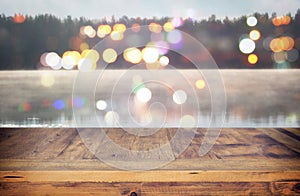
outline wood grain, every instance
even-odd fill
[[[188,182],[267,182],[285,180],[291,180],[300,179],[300,171],[221,171],[209,171],[191,170],[187,171],[181,170],[175,171],[144,171],[140,172],[126,171],[0,171],[0,182],[66,182],[70,181],[77,182],[167,182],[171,181]]]
[[[222,182],[212,183],[207,182],[197,183],[180,183],[177,182],[173,183],[144,183],[142,187],[142,196],[153,196],[160,195],[164,196],[179,195],[234,195],[262,195],[266,196],[268,195],[272,195],[272,192],[269,187],[270,187],[268,183],[248,182],[238,182],[226,183]]]
[[[286,146],[292,150],[298,152],[296,153],[300,153],[300,149],[299,140],[296,139],[291,137],[286,134],[283,133],[276,129],[261,129],[262,131],[263,132],[270,137],[280,143]]]
[[[299,150],[300,142],[299,138],[300,132],[299,128],[279,129],[223,129],[213,148],[205,156],[199,156],[198,152],[206,130],[198,129],[196,134],[190,145],[175,160],[156,170],[146,171],[123,171],[108,165],[98,159],[85,145],[80,138],[76,129],[0,129],[0,195],[97,195],[213,195],[300,195],[300,154]],[[116,143],[130,150],[145,150],[159,147],[168,143],[177,130],[171,129],[164,129],[149,137],[132,135],[120,129],[106,129],[106,134]],[[130,162],[125,164],[147,164],[148,160],[144,161],[139,162]],[[166,156],[175,157],[171,148]]]
[[[300,195],[300,182],[298,181],[278,181],[280,182],[275,182],[271,183],[273,193],[277,195]]]
[[[20,182],[0,182],[0,192],[3,195],[77,195],[122,196],[154,196],[161,195],[165,196],[182,195],[239,195],[261,195],[265,196],[270,195],[300,195],[299,188],[299,182],[291,181],[284,182],[206,182],[200,182],[196,183],[186,182],[163,182],[130,183],[88,182]]]
[[[59,182],[49,183],[41,182],[37,183],[27,182],[18,183],[0,183],[1,195],[35,195],[39,196],[44,195],[77,195],[83,195],[112,196],[129,196],[134,195],[131,193],[136,193],[137,195],[141,195],[141,183],[110,183],[88,182],[62,182],[64,183]]]

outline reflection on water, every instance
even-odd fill
[[[287,117],[283,115],[273,116],[266,118],[253,118],[249,117],[245,119],[239,117],[233,116],[227,116],[225,121],[223,125],[224,128],[229,127],[236,127],[240,128],[247,127],[245,128],[259,127],[263,128],[270,127],[298,127],[300,126],[299,122],[299,118],[293,115]],[[62,112],[61,116],[56,119],[50,120],[41,119],[36,117],[28,118],[21,121],[8,120],[6,121],[0,121],[0,127],[45,127],[49,128],[62,127],[78,127],[78,122],[76,122],[71,118],[67,118]],[[95,121],[92,117],[88,116],[83,116],[80,120],[79,124],[84,124],[83,128],[84,127],[95,127],[94,124],[98,124],[98,127],[113,127],[119,125],[112,125],[114,126],[109,125],[103,120],[99,119]],[[198,127],[210,127],[210,115],[200,115],[198,119],[199,122]],[[181,124],[178,120],[173,122],[169,122],[165,124],[165,127],[177,127]],[[121,127],[136,127],[136,124],[129,124],[123,123]]]
[[[5,127],[180,127],[184,126],[213,127],[217,126],[213,122],[220,121],[225,117],[223,127],[300,127],[300,88],[298,84],[300,80],[300,70],[223,70],[219,72],[224,82],[224,86],[214,87],[216,91],[225,90],[226,104],[224,113],[212,113],[212,107],[220,108],[224,107],[218,104],[212,105],[211,96],[212,89],[205,77],[216,72],[212,70],[209,74],[192,70],[171,70],[159,71],[160,73],[144,74],[142,70],[120,71],[112,70],[105,73],[101,81],[96,84],[90,84],[91,78],[80,81],[83,88],[79,88],[80,92],[73,92],[73,82],[76,77],[77,73],[73,71],[69,72],[52,72],[46,73],[41,71],[25,72],[0,72],[1,101],[0,126]],[[86,95],[89,89],[93,89],[93,96]]]

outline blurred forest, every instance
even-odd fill
[[[247,25],[247,16],[231,19],[226,18],[220,21],[214,14],[205,20],[181,19],[182,24],[176,28],[189,34],[199,40],[210,52],[220,68],[239,69],[249,68],[253,69],[288,68],[300,68],[300,60],[299,56],[300,46],[300,10],[293,16],[286,14],[288,20],[282,23],[279,21],[281,16],[272,15],[255,13],[253,15],[257,20],[257,25],[253,26]],[[73,18],[69,15],[66,19],[61,19],[52,15],[23,16],[24,15],[18,14],[11,16],[0,15],[0,70],[32,70],[45,68],[40,61],[41,56],[46,52],[54,52],[61,56],[67,51],[75,51],[82,52],[82,43],[86,44],[90,49],[102,39],[98,36],[88,36],[80,34],[80,29],[85,26],[90,26],[97,30],[100,25],[109,24],[112,28],[114,24],[124,24],[128,29],[134,25],[148,25],[152,23],[158,24],[162,26],[173,19],[168,17],[162,18],[130,18],[126,16],[116,19],[114,16],[97,20],[91,20],[83,17],[79,18]],[[260,33],[260,37],[255,41],[256,46],[253,52],[258,58],[258,61],[254,63],[249,63],[249,56],[239,50],[239,43],[243,36],[248,36],[251,30],[256,30]],[[290,41],[288,48],[277,46],[272,46],[271,41],[282,37],[288,37]],[[174,66],[178,68],[192,68],[193,66],[183,61]],[[128,64],[125,63],[121,68],[127,68]],[[113,64],[108,67],[114,69]],[[172,54],[169,54],[169,58],[172,59]],[[118,63],[122,64],[122,58]]]

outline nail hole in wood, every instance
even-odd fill
[[[130,196],[138,196],[136,192],[131,192]]]

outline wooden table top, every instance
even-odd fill
[[[205,155],[200,157],[198,151],[204,136],[205,129],[198,129],[197,133],[188,148],[173,161],[158,169],[147,171],[126,171],[110,166],[99,160],[90,152],[82,141],[76,129],[68,129],[60,128],[54,129],[32,128],[15,129],[1,128],[0,133],[0,193],[11,194],[23,194],[25,189],[29,193],[38,195],[50,192],[55,195],[72,194],[80,193],[85,194],[133,195],[172,195],[182,193],[189,195],[202,194],[233,194],[237,195],[246,194],[266,195],[277,194],[300,194],[300,128],[237,129],[223,129],[212,149]],[[106,134],[117,143],[130,150],[142,150],[150,147],[158,147],[168,142],[177,129],[162,129],[150,137],[141,137],[129,134],[121,129],[106,129]]]

